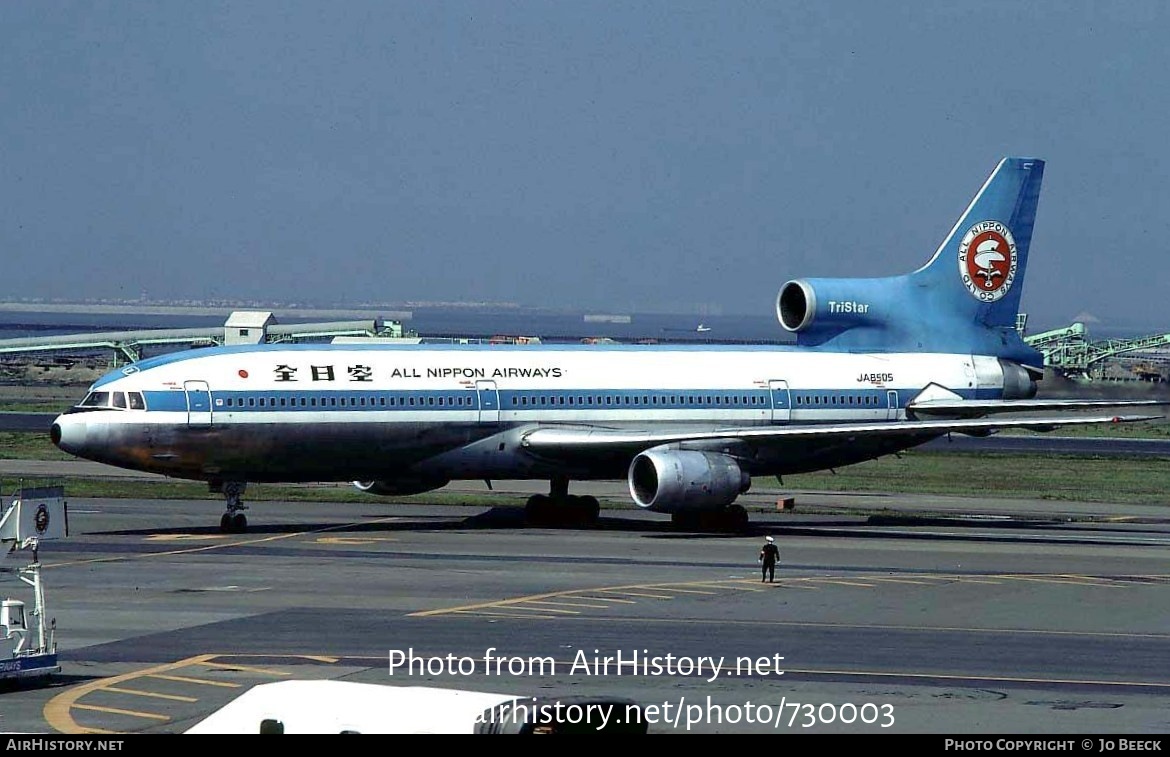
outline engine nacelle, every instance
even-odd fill
[[[732,457],[717,453],[682,450],[649,450],[636,456],[630,465],[628,478],[631,495],[636,504],[651,511],[669,513],[694,512],[720,509],[730,504],[750,487],[751,480]]]
[[[421,493],[440,488],[446,485],[449,481],[443,480],[412,478],[398,478],[391,480],[357,481],[352,482],[355,487],[366,493],[383,496],[400,496]]]
[[[1033,374],[1023,367],[1016,363],[1000,359],[998,362],[1002,371],[1003,399],[1032,399],[1038,394],[1038,385]]]
[[[794,333],[815,333],[834,334],[857,327],[885,327],[887,318],[892,311],[890,296],[897,288],[891,284],[897,283],[896,279],[800,279],[789,281],[779,289],[776,301],[777,318],[784,329]],[[877,280],[883,285],[874,286]]]

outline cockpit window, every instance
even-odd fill
[[[80,405],[82,407],[107,407],[109,404],[110,392],[94,391],[96,392],[90,392]]]
[[[129,408],[133,410],[142,410],[146,409],[145,403],[142,394],[138,392],[128,392]]]
[[[112,406],[116,408],[126,409],[126,395],[122,392],[112,393]]]

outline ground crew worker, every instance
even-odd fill
[[[758,557],[758,561],[761,565],[762,575],[761,582],[767,581],[774,582],[775,567],[779,557],[779,550],[772,536],[767,536],[765,543],[761,549]]]

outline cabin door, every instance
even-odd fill
[[[204,381],[184,381],[184,389],[186,394],[188,418],[188,428],[206,428],[212,426],[212,414],[211,399],[208,384]]]
[[[887,420],[898,420],[899,416],[899,405],[898,392],[894,390],[887,390]]]
[[[498,424],[500,420],[500,407],[498,390],[494,381],[486,380],[478,380],[476,384],[479,408],[479,423],[484,424]]]
[[[788,424],[791,420],[791,399],[787,382],[783,380],[770,380],[769,385],[771,398],[772,424]]]

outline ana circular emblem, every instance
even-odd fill
[[[48,528],[50,521],[50,515],[46,505],[40,504],[34,515],[34,525],[38,534],[44,534]]]
[[[1005,296],[1013,284],[1017,269],[1017,255],[1015,241],[1008,227],[1001,222],[988,220],[976,224],[967,231],[960,242],[958,254],[958,263],[961,280],[971,295],[982,302],[994,302]]]

